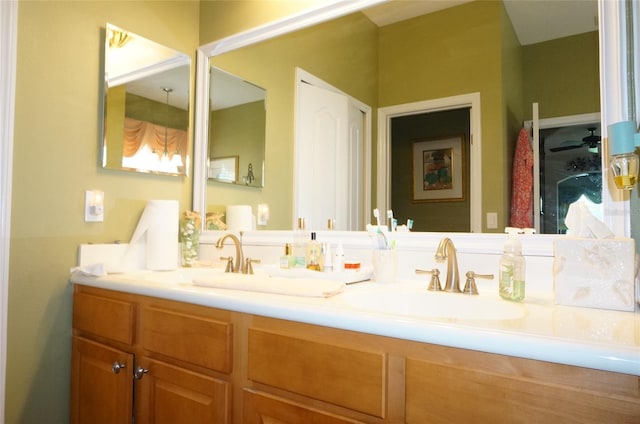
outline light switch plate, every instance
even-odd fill
[[[498,220],[497,213],[495,212],[488,212],[487,215],[487,229],[497,229],[498,227]]]

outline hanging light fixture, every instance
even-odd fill
[[[169,161],[168,140],[168,134],[169,112],[169,96],[173,89],[168,87],[163,87],[162,89],[166,94],[166,117],[165,124],[164,145],[164,149],[161,161],[167,162]]]
[[[174,154],[170,156],[168,148],[168,132],[170,111],[169,96],[173,89],[168,87],[163,87],[162,89],[166,94],[166,115],[165,128],[164,145],[164,149],[161,161],[170,163],[173,166],[178,167],[183,166],[181,155],[180,155],[177,143],[176,144],[176,148]]]

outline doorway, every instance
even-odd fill
[[[411,218],[414,223],[413,230],[421,231],[470,232],[469,170],[470,130],[470,107],[402,116],[391,118],[391,208],[401,224]],[[421,201],[414,199],[415,182],[414,167],[406,165],[414,163],[414,148],[418,143],[428,149],[430,145],[435,145],[452,137],[461,139],[462,196],[454,201]],[[437,189],[433,192],[443,191]]]
[[[377,161],[377,208],[382,211],[388,210],[391,203],[391,123],[393,118],[404,116],[467,108],[469,116],[469,170],[468,174],[469,222],[470,232],[482,233],[482,171],[481,167],[482,157],[481,107],[480,93],[476,92],[460,95],[378,108],[378,138]]]
[[[570,204],[582,199],[586,202],[591,213],[602,220],[603,216],[602,191],[602,165],[600,127],[600,121],[592,121],[587,123],[572,124],[540,129],[539,154],[540,214],[540,225],[539,232],[543,234],[566,234],[567,228],[564,221]]]

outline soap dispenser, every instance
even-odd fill
[[[522,253],[521,243],[517,236],[517,229],[508,227],[504,231],[509,235],[504,245],[504,252],[499,263],[499,293],[502,298],[507,300],[519,302],[523,300],[525,296],[525,259]]]

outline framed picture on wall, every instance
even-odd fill
[[[239,156],[230,156],[228,157],[220,157],[211,159],[209,163],[208,178],[217,181],[227,183],[237,183],[238,177],[238,166]]]
[[[412,150],[413,202],[431,202],[464,201],[465,193],[463,135],[431,140],[425,140],[413,142]]]

